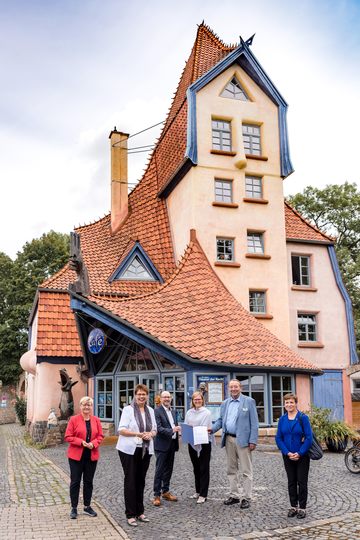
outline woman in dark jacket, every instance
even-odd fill
[[[284,397],[284,406],[286,413],[279,419],[276,437],[276,442],[283,455],[283,459],[288,481],[288,490],[291,507],[288,512],[288,517],[296,517],[300,520],[306,516],[306,509],[308,490],[308,476],[310,463],[310,459],[307,454],[312,442],[312,432],[310,422],[308,416],[300,412],[297,408],[298,397],[294,394],[286,394]]]
[[[93,402],[92,398],[85,396],[80,399],[80,414],[71,417],[65,433],[65,441],[70,443],[67,454],[69,459],[70,473],[70,490],[71,508],[70,519],[76,519],[78,514],[77,510],[81,479],[83,477],[83,491],[84,513],[92,517],[96,517],[97,513],[90,507],[93,488],[93,479],[99,457],[99,446],[104,438],[100,421],[98,417],[92,415],[92,410]]]

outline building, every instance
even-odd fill
[[[117,425],[123,407],[130,402],[137,381],[149,385],[151,402],[160,389],[172,391],[179,420],[183,419],[192,391],[201,386],[214,419],[226,394],[226,382],[235,376],[242,381],[243,391],[255,398],[262,428],[272,427],[282,413],[282,396],[292,390],[299,394],[301,407],[308,409],[310,402],[332,408],[336,416],[351,421],[351,394],[347,368],[357,362],[351,308],[338,270],[332,238],[317,230],[283,201],[283,181],[293,171],[289,153],[286,119],[287,104],[251,51],[252,39],[227,47],[206,25],[201,24],[162,131],[140,183],[128,195],[127,174],[128,135],[114,129],[110,134],[111,162],[111,213],[95,223],[77,228],[72,235],[71,262],[39,287],[30,321],[31,346],[20,362],[28,374],[28,423],[35,439],[42,435],[50,408],[58,405],[60,391],[57,381],[59,368],[63,366],[77,383],[73,390],[75,401],[86,392],[95,396],[95,413],[108,423]]]

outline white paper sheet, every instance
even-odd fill
[[[194,445],[201,444],[208,444],[209,442],[208,429],[206,426],[195,426],[194,428],[193,426]]]

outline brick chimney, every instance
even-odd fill
[[[110,141],[111,159],[111,230],[112,234],[116,234],[128,213],[128,189],[127,156],[128,140],[129,134],[118,132],[116,126],[109,136]]]

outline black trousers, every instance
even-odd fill
[[[82,477],[83,481],[83,501],[85,507],[90,506],[93,489],[93,480],[97,465],[97,461],[91,461],[90,456],[83,455],[80,461],[77,461],[69,458],[70,474],[70,492],[71,508],[77,508],[79,499],[80,486]]]
[[[308,492],[308,478],[310,463],[310,458],[307,456],[301,456],[298,461],[289,460],[291,459],[287,456],[283,455],[284,464],[288,480],[288,490],[291,506],[296,507],[298,506],[302,509],[306,509]]]
[[[125,511],[127,519],[137,517],[144,513],[144,507],[143,500],[146,474],[150,463],[150,456],[147,450],[143,458],[142,456],[142,448],[138,447],[135,451],[134,455],[130,455],[120,451],[118,451],[124,474],[124,489]]]
[[[210,470],[211,448],[211,443],[207,444],[203,444],[199,457],[196,451],[192,448],[190,444],[188,446],[190,458],[192,462],[194,472],[195,480],[195,488],[196,492],[201,496],[206,498],[208,494],[208,490],[210,478]]]
[[[170,482],[173,470],[174,460],[175,454],[176,440],[172,439],[169,450],[165,452],[156,451],[156,466],[154,480],[154,495],[159,497],[161,493],[165,493],[169,491],[170,487]]]

